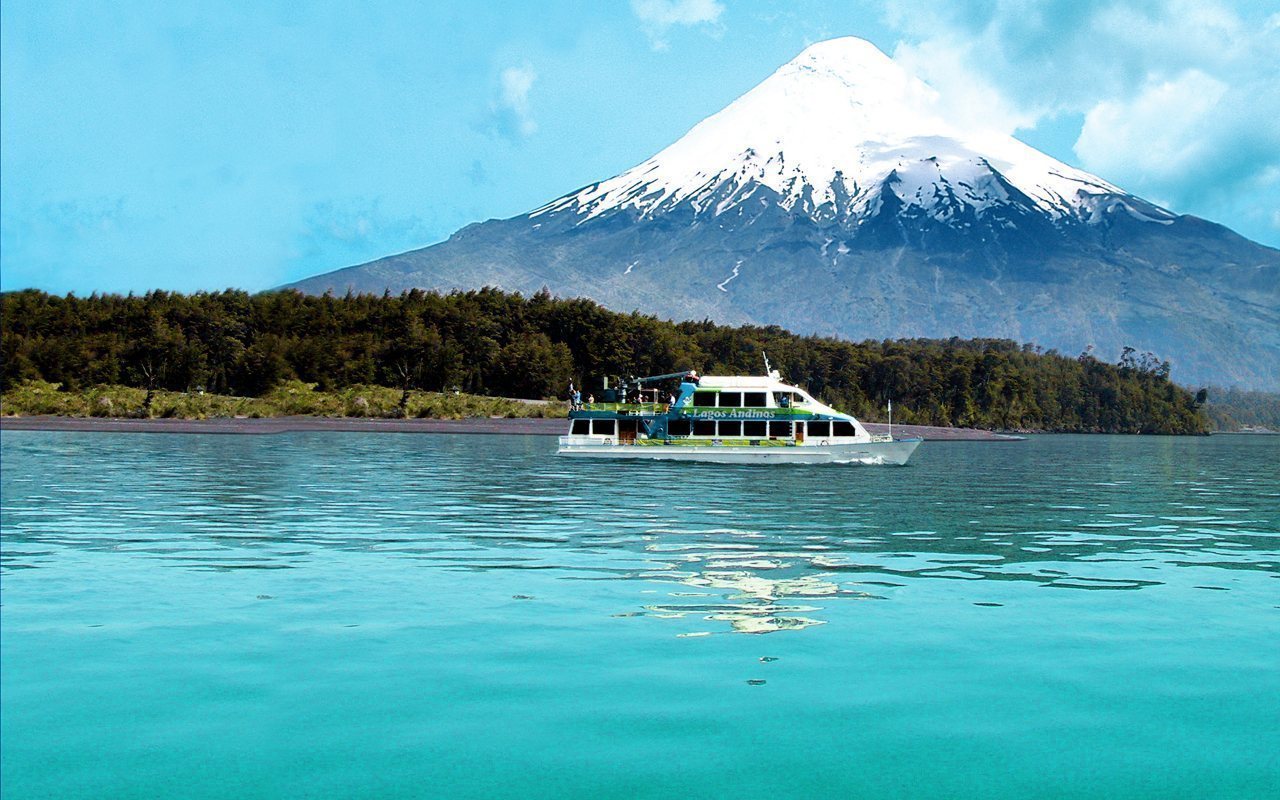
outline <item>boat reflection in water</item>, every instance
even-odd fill
[[[690,550],[688,545],[665,546],[651,543],[645,550],[658,556],[679,553],[680,557],[671,561],[669,570],[648,570],[627,577],[642,580],[674,581],[691,590],[674,590],[667,593],[670,601],[643,605],[643,612],[631,612],[618,616],[648,616],[661,619],[682,619],[697,617],[713,622],[729,623],[728,630],[686,632],[679,636],[701,636],[716,632],[759,634],[802,629],[826,623],[819,616],[824,608],[814,601],[833,600],[886,599],[882,596],[843,585],[838,573],[810,572],[815,563],[815,552],[759,552],[754,544],[737,545],[721,542],[710,545],[708,551]],[[708,531],[704,535],[730,536],[737,534],[752,538],[759,535],[733,531]]]

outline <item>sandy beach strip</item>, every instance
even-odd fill
[[[0,417],[0,431],[122,432],[190,434],[275,434],[295,432],[361,432],[537,435],[557,436],[566,433],[566,420],[541,418],[476,418],[457,420],[423,419],[393,419],[291,416],[270,418],[221,418],[200,420],[99,418],[50,416],[28,416],[24,417]],[[1014,441],[1020,438],[976,429],[902,425],[893,425],[894,434],[901,436],[921,436],[928,441]],[[872,433],[886,433],[887,425],[866,422],[865,427]]]

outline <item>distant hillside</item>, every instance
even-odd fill
[[[1280,393],[1250,391],[1209,386],[1204,409],[1214,430],[1225,431],[1238,431],[1245,428],[1263,428],[1280,432]]]
[[[664,374],[693,367],[705,373],[760,374],[765,350],[783,375],[839,408],[869,420],[881,419],[886,401],[893,399],[896,422],[990,428],[1141,433],[1200,433],[1207,426],[1190,393],[1169,381],[1167,363],[1129,351],[1119,365],[1084,356],[1072,358],[1005,340],[915,340],[850,342],[794,335],[776,327],[727,327],[708,322],[671,323],[647,315],[614,313],[590,301],[484,290],[446,295],[416,291],[398,295],[308,296],[297,292],[172,294],[157,291],[143,296],[58,297],[31,290],[0,295],[1,389],[39,379],[73,388],[107,383],[181,391],[203,387],[213,393],[263,395],[285,381],[300,380],[332,389],[364,384],[439,391],[457,387],[470,393],[531,398],[565,395],[570,380],[591,390],[603,376]]]
[[[855,340],[927,337],[1007,338],[1075,354],[1092,345],[1101,357],[1115,360],[1126,345],[1161,354],[1181,382],[1280,390],[1280,253],[1202,219],[1172,213],[1105,180],[1062,163],[1013,138],[948,120],[935,92],[864,40],[845,38],[815,44],[726,108],[707,118],[666,149],[619,175],[583,187],[524,215],[470,225],[439,244],[300,281],[293,287],[315,294],[494,287],[531,294],[545,287],[557,295],[589,297],[618,310],[636,309],[668,318],[764,325]]]

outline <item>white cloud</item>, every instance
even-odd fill
[[[906,56],[918,51],[939,60],[918,59],[927,80],[959,85],[967,79],[998,87],[1017,119],[1067,112],[1083,113],[1101,99],[1124,98],[1142,89],[1152,77],[1170,78],[1193,68],[1221,78],[1226,73],[1255,71],[1260,64],[1275,63],[1274,55],[1268,58],[1268,25],[1260,19],[1251,27],[1233,11],[1211,0],[1008,0],[999,3],[939,4],[931,0],[886,0],[886,20],[904,35],[900,48]]]
[[[1100,102],[1088,111],[1074,150],[1082,161],[1098,171],[1119,178],[1124,175],[1145,175],[1158,181],[1165,181],[1197,169],[1209,157],[1213,142],[1204,135],[1210,133],[1223,112],[1222,106],[1229,87],[1224,83],[1198,70],[1189,70],[1175,79],[1150,83],[1134,97],[1123,101],[1109,100]]]
[[[1032,108],[1025,107],[1011,100],[985,76],[971,69],[972,62],[979,57],[972,45],[954,40],[934,39],[918,43],[899,42],[891,57],[909,72],[922,78],[938,91],[943,115],[969,129],[990,128],[1007,134],[1019,128],[1032,127],[1042,113]]]
[[[665,37],[671,27],[676,26],[713,25],[718,22],[725,9],[720,0],[631,0],[632,11],[640,21],[654,48],[658,50],[666,50],[669,45]]]
[[[1213,213],[1207,195],[1260,191],[1263,199],[1276,196],[1259,179],[1280,165],[1280,60],[1280,14],[1214,0],[1008,0],[941,4],[933,0],[882,0],[883,19],[902,36],[893,56],[938,89],[966,122],[981,121],[1010,133],[1035,127],[1041,121],[1078,115],[1084,122],[1074,150],[1082,166],[1135,192],[1174,203],[1177,211]]]
[[[500,92],[498,102],[498,109],[507,119],[508,127],[526,137],[536,132],[538,127],[536,121],[532,118],[529,99],[529,94],[538,76],[532,67],[527,63],[521,66],[505,68],[500,74]]]
[[[1180,211],[1201,209],[1201,203],[1217,203],[1231,193],[1258,193],[1259,203],[1275,197],[1269,177],[1280,171],[1280,129],[1274,121],[1280,117],[1280,75],[1248,75],[1226,70],[1216,77],[1196,68],[1170,78],[1152,77],[1132,95],[1098,101],[1087,113],[1074,149],[1083,166],[1141,194],[1155,195]],[[1211,205],[1203,205],[1204,213],[1212,214]]]

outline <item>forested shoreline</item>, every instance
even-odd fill
[[[1169,365],[1153,356],[1127,350],[1117,365],[1083,354],[1076,358],[1001,339],[897,340],[853,342],[792,334],[777,327],[729,327],[704,321],[675,323],[636,313],[616,313],[587,300],[483,290],[445,294],[417,290],[398,295],[311,296],[289,291],[250,294],[242,291],[184,294],[58,296],[32,290],[0,294],[0,387],[7,395],[41,380],[75,393],[104,385],[147,389],[147,404],[157,391],[262,397],[295,380],[331,393],[363,385],[397,389],[402,414],[414,392],[450,392],[528,398],[563,397],[570,382],[591,388],[604,376],[663,374],[693,367],[706,374],[758,374],[763,350],[784,375],[835,406],[866,420],[883,420],[886,401],[893,399],[895,421],[918,424],[1067,432],[1204,433],[1209,424],[1194,395],[1170,381]]]
[[[1213,429],[1223,431],[1259,430],[1280,431],[1280,393],[1243,390],[1235,388],[1212,387],[1208,388],[1208,401],[1204,407]]]

